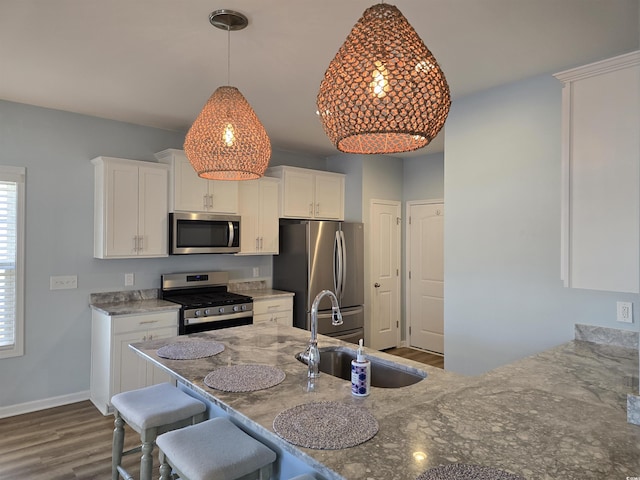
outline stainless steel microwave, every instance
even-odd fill
[[[240,216],[199,213],[176,212],[169,214],[169,242],[171,254],[200,254],[223,253],[235,253],[240,251]]]

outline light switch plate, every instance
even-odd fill
[[[50,276],[50,290],[71,289],[77,289],[77,275],[66,275],[64,276]]]
[[[133,286],[134,284],[134,273],[125,273],[125,286]]]

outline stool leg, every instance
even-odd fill
[[[164,451],[163,453],[160,449],[159,453],[160,471],[160,480],[171,480],[171,468],[167,462],[166,461]]]
[[[152,470],[153,458],[152,453],[157,435],[157,430],[153,427],[152,429],[144,430],[141,435],[142,442],[141,451],[142,451],[140,471],[140,480],[152,480]]]
[[[117,410],[113,413],[115,418],[114,423],[114,429],[112,449],[112,480],[118,480],[119,476],[118,467],[121,463],[124,445],[124,421]]]
[[[270,464],[263,467],[259,470],[259,480],[268,480],[271,478],[272,472],[272,464]]]

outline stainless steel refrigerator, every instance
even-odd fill
[[[319,292],[326,289],[335,293],[338,299],[344,323],[338,327],[331,326],[331,301],[325,296],[319,304],[318,332],[356,344],[360,338],[364,338],[364,281],[363,223],[303,220],[281,220],[279,235],[280,241],[279,255],[273,256],[273,288],[294,292],[294,326],[310,330],[310,314],[313,301]]]

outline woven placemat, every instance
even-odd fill
[[[247,392],[265,389],[275,386],[282,382],[285,377],[285,373],[281,370],[273,366],[257,364],[247,364],[245,365],[237,365],[222,367],[210,372],[204,379],[204,383],[211,388],[228,392]]]
[[[179,342],[166,345],[157,350],[157,355],[163,358],[175,360],[184,360],[195,359],[213,356],[225,350],[225,348],[223,344],[217,342],[207,341],[186,341],[184,342]]]
[[[429,469],[416,478],[416,480],[525,480],[523,477],[493,468],[479,465],[455,463],[453,464],[442,465]]]
[[[276,416],[273,423],[273,428],[278,435],[292,444],[308,448],[332,450],[352,447],[365,442],[373,437],[378,431],[378,423],[371,413],[364,408],[337,402],[326,401],[302,404],[283,411]]]

